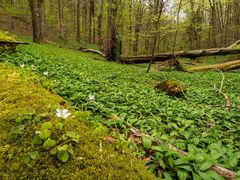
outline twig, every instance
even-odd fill
[[[222,91],[224,83],[225,77],[223,73],[220,69],[216,68],[219,72],[220,71],[222,76],[220,88],[218,92],[220,93],[218,94],[221,94],[224,98],[226,102],[225,108],[227,112],[228,111],[229,111],[231,107],[231,104],[228,96]]]

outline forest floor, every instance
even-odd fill
[[[108,130],[99,124],[87,121],[90,114],[87,112],[77,111],[67,103],[64,99],[43,87],[44,85],[48,84],[46,78],[38,77],[31,71],[17,68],[11,64],[0,62],[0,128],[1,132],[0,137],[0,179],[59,179],[72,177],[70,179],[94,179],[98,178],[105,179],[146,179],[148,178],[155,179],[154,175],[147,169],[144,163],[131,155],[130,151],[121,152],[117,152],[114,146],[106,140]],[[60,117],[57,111],[61,110]],[[62,110],[65,109],[65,114]]]
[[[40,77],[46,79],[40,83],[45,88],[59,95],[70,103],[76,110],[84,112],[90,112],[89,121],[102,124],[110,130],[110,137],[109,141],[114,142],[115,148],[121,151],[127,148],[134,149],[137,156],[143,157],[147,160],[148,166],[155,174],[160,176],[163,172],[165,178],[172,176],[172,178],[190,176],[203,178],[207,176],[220,179],[207,170],[214,164],[219,164],[234,171],[240,171],[240,133],[240,98],[239,94],[240,90],[240,74],[228,72],[224,72],[224,81],[220,72],[194,73],[193,74],[173,71],[157,71],[153,69],[146,75],[144,66],[126,65],[97,60],[102,59],[99,56],[57,47],[53,45],[46,45],[30,44],[32,45],[19,47],[16,53],[6,54],[0,54],[0,60],[4,63],[10,63],[23,68],[27,71],[35,74]],[[187,88],[187,92],[184,97],[178,98],[170,96],[163,92],[159,92],[154,88],[158,82],[167,79],[171,79],[181,83]],[[151,139],[159,139],[166,143],[170,143],[184,151],[191,152],[191,157],[183,159],[182,157],[168,150],[163,146],[154,144]],[[131,141],[132,129],[134,127],[151,136],[142,140],[143,147],[136,150],[136,144]],[[228,96],[231,103],[230,111],[226,111],[225,107],[226,103],[224,98],[217,92],[213,90],[213,87],[220,89]],[[214,63],[218,60],[214,59]]]

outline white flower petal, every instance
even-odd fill
[[[62,117],[62,110],[60,109],[56,109],[56,113],[57,117]]]

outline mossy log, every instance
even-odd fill
[[[185,71],[192,72],[199,72],[204,71],[215,70],[213,71],[220,70],[230,70],[239,69],[240,67],[240,60],[234,60],[236,61],[232,61],[218,64],[210,65],[198,67],[195,67],[189,68]]]
[[[203,49],[199,50],[181,51],[175,52],[175,54],[174,54],[177,58],[181,57],[182,58],[188,58],[195,59],[199,57],[210,56],[223,55],[236,54],[240,54],[240,49],[222,48],[214,48],[212,49]],[[166,53],[161,53],[153,55],[155,56],[150,56],[146,55],[138,56],[122,57],[121,61],[124,63],[129,64],[137,64],[153,62],[163,62],[167,60],[171,59],[172,55],[171,51]]]

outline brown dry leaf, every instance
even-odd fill
[[[115,143],[117,141],[111,136],[109,136],[105,138],[105,140],[111,143]]]

